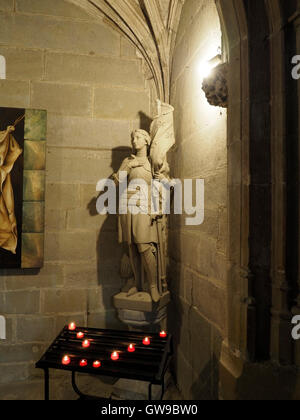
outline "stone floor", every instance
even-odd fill
[[[183,400],[183,397],[180,392],[177,388],[173,380],[168,387],[166,391],[163,399],[165,400],[172,401],[178,401]]]
[[[130,380],[115,380],[108,378],[100,378],[82,377],[78,379],[78,384],[81,391],[90,395],[96,395],[103,398],[111,398],[114,400],[129,400],[133,401],[138,400],[148,400],[148,383]],[[181,400],[183,399],[175,384],[171,375],[166,375],[166,388],[164,396],[164,400]],[[153,386],[152,393],[152,400],[159,400],[161,393],[161,386]],[[77,400],[77,394],[73,395]]]
[[[115,400],[141,400],[148,399],[148,383],[136,381],[127,381],[95,376],[81,375],[76,380],[78,387],[82,393],[107,399],[111,398]],[[0,385],[0,400],[44,400],[44,384],[42,375],[37,376],[34,380],[15,383]],[[50,400],[77,400],[78,396],[73,390],[71,382],[71,375],[66,372],[52,371],[50,374]],[[166,388],[164,396],[164,400],[181,400],[183,399],[178,390],[171,375],[166,375]],[[160,399],[161,388],[153,386],[153,399]]]

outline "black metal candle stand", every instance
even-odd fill
[[[172,345],[172,335],[162,338],[159,333],[145,333],[76,327],[72,332],[67,325],[35,366],[44,370],[45,388],[45,400],[49,400],[49,369],[58,369],[72,372],[72,385],[75,392],[79,395],[80,399],[91,399],[88,395],[81,393],[76,384],[76,373],[90,374],[125,379],[129,379],[149,382],[149,400],[152,400],[152,385],[158,385],[162,387],[161,399],[163,399],[164,391],[165,376],[173,350]],[[149,337],[150,344],[145,346],[144,342],[145,336]],[[117,353],[118,360],[111,360],[112,353]],[[130,344],[134,345],[134,352],[128,352]],[[83,341],[88,340],[88,347],[83,347]],[[76,336],[80,331],[83,336]]]

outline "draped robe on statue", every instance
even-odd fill
[[[11,133],[14,131],[14,127],[8,127],[6,131],[0,132],[0,247],[15,254],[16,254],[17,243],[18,241],[17,226],[14,208],[14,195],[11,180],[11,172],[16,161],[21,154],[22,150]]]
[[[159,180],[169,180],[169,166],[167,160],[167,153],[175,142],[173,114],[175,109],[170,105],[162,102],[158,100],[158,113],[151,125],[150,134],[151,138],[150,159],[146,156],[144,159],[138,158],[134,155],[124,160],[117,174],[112,175],[117,185],[119,185],[121,172],[127,174],[127,180],[133,189],[136,181],[139,194],[138,206],[142,212],[134,215],[130,208],[130,202],[131,194],[128,190],[122,195],[120,204],[122,209],[129,209],[119,216],[119,242],[129,244],[129,257],[133,273],[136,280],[136,285],[139,283],[138,278],[139,266],[137,254],[134,250],[133,245],[137,245],[141,254],[147,249],[147,244],[153,246],[152,250],[156,257],[157,284],[160,295],[167,291],[165,252],[165,245],[166,217],[161,211],[152,215],[152,183],[154,179]],[[139,185],[139,180],[143,180],[149,187],[145,189],[141,189]],[[121,262],[126,266],[127,260],[126,258]],[[144,271],[142,268],[141,273],[141,277],[143,280]],[[132,192],[135,195],[137,191]],[[127,275],[129,278],[131,274]]]

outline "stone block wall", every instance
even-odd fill
[[[119,266],[122,250],[117,242],[116,217],[99,216],[96,212],[96,183],[102,178],[108,178],[130,151],[130,132],[140,125],[140,112],[149,115],[150,107],[150,93],[143,71],[143,63],[127,40],[105,23],[64,0],[0,0],[0,54],[6,58],[8,79],[0,81],[0,107],[21,107],[46,110],[48,115],[46,162],[45,243],[45,264],[43,270],[11,271],[0,270],[0,314],[5,316],[7,321],[7,340],[0,343],[0,399],[13,398],[17,399],[42,397],[41,373],[34,370],[34,364],[65,324],[72,320],[91,327],[110,327],[125,328],[116,318],[111,299],[112,295],[120,289]],[[63,399],[63,392],[58,396]]]
[[[226,303],[227,193],[227,115],[226,110],[209,105],[202,90],[203,64],[220,53],[222,42],[220,24],[215,3],[210,0],[186,0],[182,14],[176,44],[172,72],[171,95],[171,103],[175,108],[175,129],[177,146],[171,156],[172,177],[182,179],[205,179],[205,217],[203,225],[191,227],[185,224],[185,215],[172,217],[170,222],[169,245],[170,267],[170,284],[173,294],[173,305],[169,318],[170,328],[175,334],[175,357],[174,368],[180,390],[186,399],[216,399],[218,394],[218,363],[222,339],[226,323]]]

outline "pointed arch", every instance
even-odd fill
[[[163,101],[169,102],[170,96],[170,71],[172,54],[182,8],[185,0],[170,0],[169,14],[165,24],[163,12],[160,7],[158,0],[141,0],[138,2],[131,0],[67,0],[81,7],[94,16],[105,17],[132,42],[142,55],[148,66],[155,83],[157,97]]]

